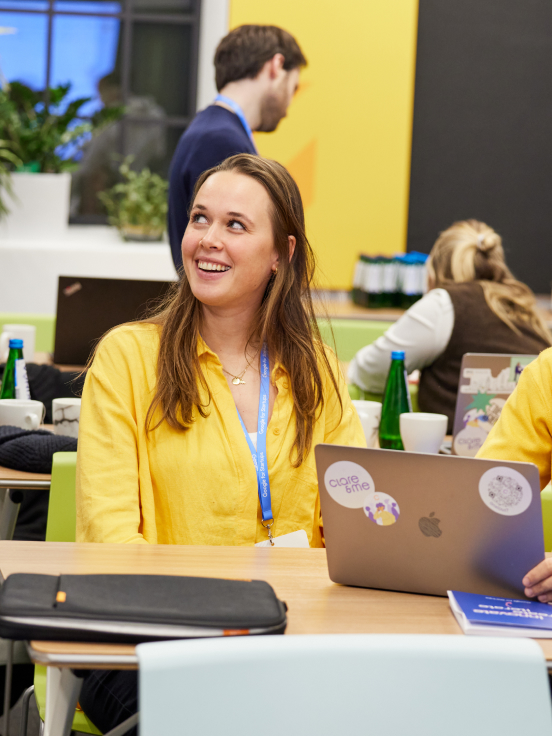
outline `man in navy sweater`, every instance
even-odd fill
[[[275,26],[245,25],[235,29],[222,39],[215,53],[216,86],[219,92],[213,104],[198,113],[180,139],[171,163],[169,178],[168,230],[173,260],[179,274],[182,267],[181,243],[188,221],[188,211],[196,180],[203,171],[217,165],[230,156],[240,153],[257,154],[251,131],[273,132],[285,114],[298,85],[300,68],[307,63],[299,46],[291,34]]]

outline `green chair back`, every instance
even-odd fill
[[[35,350],[38,352],[44,352],[53,353],[54,350],[56,315],[48,315],[28,313],[4,313],[0,312],[0,333],[3,324],[27,324],[35,326],[36,330],[36,335]]]
[[[76,536],[76,508],[75,497],[77,452],[58,452],[53,455],[52,477],[49,501],[46,536],[46,542],[75,542]]]
[[[372,343],[380,337],[394,323],[374,320],[336,318],[331,320],[331,325],[326,319],[319,319],[318,324],[323,341],[333,349],[334,343],[332,336],[332,329],[335,340],[335,348],[340,361],[349,362],[360,349]]]
[[[542,515],[543,519],[544,541],[545,552],[552,552],[552,487],[550,483],[541,492]]]
[[[75,498],[76,476],[76,452],[60,452],[53,455],[52,477],[49,502],[46,536],[46,542],[74,542],[76,535],[76,509]],[[34,680],[35,696],[41,719],[45,720],[46,686],[46,667],[36,665]],[[101,732],[93,725],[81,710],[76,710],[72,726],[73,731],[101,736]]]

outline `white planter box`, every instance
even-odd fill
[[[0,239],[25,239],[30,237],[40,240],[50,240],[65,236],[67,232],[70,200],[71,175],[67,173],[54,174],[50,173],[14,173],[11,177],[14,198],[9,197],[4,190],[2,195],[10,213],[0,220]]]

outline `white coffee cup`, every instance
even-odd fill
[[[22,324],[4,324],[0,336],[0,362],[6,362],[9,352],[9,340],[14,339],[23,339],[23,356],[26,363],[34,362],[36,332],[36,328],[32,325]]]
[[[8,425],[17,427],[28,430],[33,430],[38,428],[43,421],[45,414],[45,407],[43,403],[35,400],[13,399],[0,399],[0,425]]]
[[[53,400],[52,405],[52,416],[54,427],[54,434],[61,435],[77,438],[78,434],[80,416],[81,398],[58,398]]]
[[[352,402],[359,415],[368,447],[378,447],[378,433],[381,416],[382,405],[379,401],[353,400]]]
[[[439,452],[439,449],[445,437],[448,423],[448,417],[442,414],[412,412],[400,414],[400,429],[401,437],[405,450],[410,452],[431,453],[435,454]]]

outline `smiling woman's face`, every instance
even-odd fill
[[[189,222],[182,241],[182,251],[184,268],[193,293],[199,301],[207,305],[217,307],[257,307],[261,302],[273,269],[277,267],[278,259],[273,236],[270,199],[264,187],[251,177],[234,172],[219,172],[210,176],[201,187],[195,199]]]

